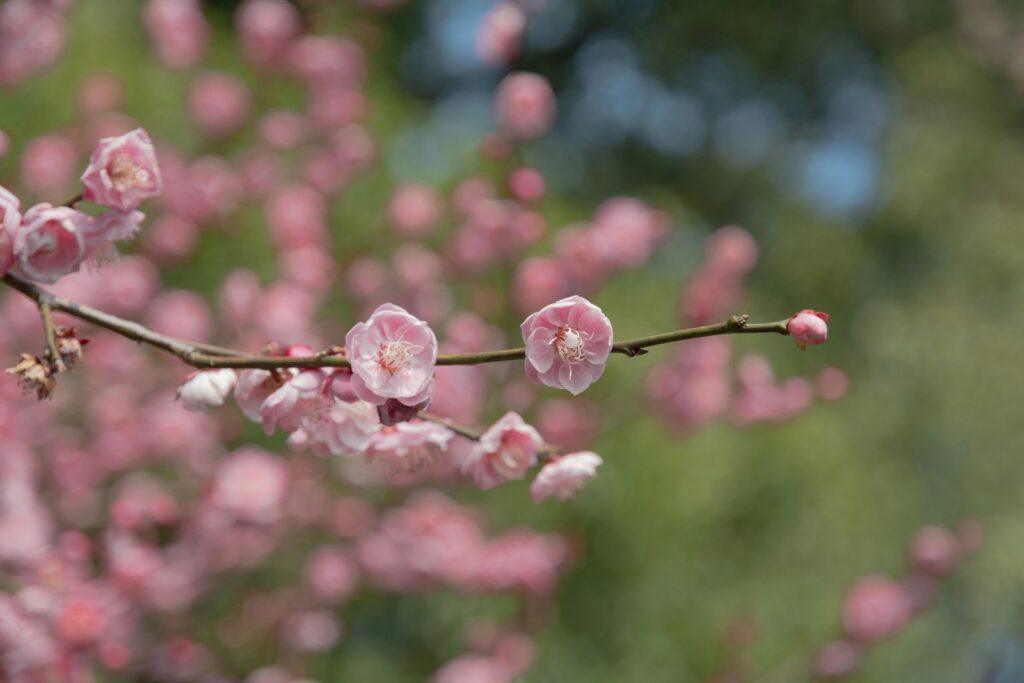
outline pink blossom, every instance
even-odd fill
[[[441,200],[436,190],[430,186],[418,183],[408,183],[395,188],[388,205],[388,214],[391,225],[398,234],[408,237],[423,237],[430,234],[439,222],[442,211]]]
[[[209,42],[210,34],[209,28],[203,16],[198,0],[150,0],[143,11],[143,22],[160,60],[170,68],[181,68],[193,65],[200,61]]]
[[[261,449],[254,447],[247,447],[234,452],[218,468],[211,494],[213,504],[242,522],[265,523],[277,521],[283,509],[288,479],[285,466],[280,459]]]
[[[24,147],[21,157],[21,180],[26,189],[44,198],[51,199],[66,192],[73,175],[78,158],[78,152],[72,140],[62,134],[50,134],[29,141]]]
[[[519,51],[521,40],[526,27],[526,14],[517,3],[507,0],[503,0],[494,4],[486,14],[476,34],[476,52],[481,59],[490,64],[498,65],[509,62],[515,58]]]
[[[488,429],[482,435],[460,467],[463,474],[471,475],[479,488],[484,489],[492,488],[507,480],[522,479],[529,468],[536,464],[538,451],[543,447],[544,442],[539,433],[516,413],[508,412]]]
[[[828,314],[809,309],[805,309],[790,317],[787,323],[787,330],[795,339],[798,347],[802,350],[809,345],[816,345],[824,343],[827,339],[827,322],[829,318]]]
[[[235,14],[235,23],[243,54],[248,61],[258,66],[265,67],[273,66],[285,51],[286,47],[301,29],[301,18],[294,5],[286,0],[247,0],[240,4]]]
[[[384,304],[377,308],[367,321],[356,324],[347,334],[345,345],[354,375],[352,381],[355,392],[361,399],[380,405],[391,397],[411,407],[429,399],[433,379],[433,372],[437,356],[437,339],[427,323],[416,318],[400,307],[390,304]]]
[[[187,410],[202,410],[222,405],[227,395],[233,391],[237,380],[237,376],[234,370],[225,368],[216,370],[204,371],[194,373],[177,389],[177,397]]]
[[[449,662],[436,672],[429,683],[510,683],[514,678],[513,672],[507,663],[500,659],[481,655],[470,654],[461,656]]]
[[[80,110],[87,113],[99,113],[116,109],[121,105],[124,92],[124,86],[122,80],[114,73],[98,71],[88,75],[79,83],[76,93],[76,99]]]
[[[136,236],[141,229],[142,222],[145,218],[145,214],[140,211],[132,211],[124,212],[115,209],[106,211],[98,217],[87,220],[82,227],[88,255],[94,258],[98,257],[102,258],[113,251],[113,244],[118,241],[128,240]]]
[[[597,476],[597,468],[601,466],[601,456],[590,451],[581,451],[577,453],[571,453],[555,459],[542,467],[530,485],[530,495],[536,504],[552,496],[562,501],[568,500],[580,490],[587,481]]]
[[[509,174],[507,180],[509,190],[514,198],[520,201],[531,204],[536,203],[543,199],[546,191],[546,183],[542,174],[536,169],[529,167],[522,167],[512,170]]]
[[[521,139],[531,139],[543,135],[551,126],[554,120],[556,108],[554,93],[547,79],[540,75],[524,72],[516,72],[507,76],[499,83],[495,96],[495,118],[500,128],[511,136]]]
[[[190,86],[187,95],[186,111],[190,119],[203,135],[210,138],[221,138],[229,135],[241,127],[249,113],[251,106],[251,94],[245,84],[235,76],[217,72],[207,72],[197,77]]]
[[[259,410],[265,434],[273,434],[275,426],[279,426],[289,433],[299,428],[304,414],[321,398],[321,389],[326,378],[324,371],[317,369],[312,370],[303,370],[296,373],[264,400]]]
[[[292,185],[277,189],[268,199],[265,205],[265,216],[272,243],[278,248],[282,248],[323,244],[326,239],[326,205],[322,196],[311,187],[303,185]]]
[[[77,271],[86,255],[85,230],[89,218],[84,214],[68,207],[54,207],[49,204],[38,204],[25,213],[22,224],[14,234],[12,250],[18,272],[30,279],[49,284],[55,283],[62,275]]]
[[[949,574],[957,565],[960,559],[961,551],[960,545],[955,535],[947,529],[936,526],[930,526],[920,529],[912,538],[908,551],[908,558],[911,565],[916,569],[926,574],[940,577]]]
[[[280,109],[267,112],[260,121],[259,126],[260,137],[264,143],[270,147],[278,149],[289,149],[298,145],[303,141],[306,131],[307,122],[300,113],[285,109]]]
[[[235,388],[234,397],[241,411],[253,422],[262,422],[260,408],[265,400],[280,387],[283,381],[269,371],[257,369],[241,370]]]
[[[334,646],[341,637],[342,633],[340,623],[329,610],[308,610],[290,616],[282,625],[282,636],[285,643],[294,650],[305,652],[318,652],[327,650]]]
[[[517,311],[524,312],[534,310],[548,302],[563,297],[571,289],[565,270],[556,258],[548,256],[532,256],[520,262],[516,269],[512,287],[512,295]]]
[[[398,422],[400,423],[379,430],[372,435],[368,452],[373,457],[381,457],[390,465],[406,470],[412,469],[431,462],[435,453],[447,450],[449,442],[454,438],[454,432],[439,424],[420,420]]]
[[[66,42],[66,23],[61,15],[46,3],[35,0],[9,0],[0,5],[0,86],[8,86],[19,82],[50,67],[59,57]]]
[[[184,258],[193,252],[199,238],[199,227],[196,223],[185,217],[174,213],[166,213],[150,224],[145,240],[146,253],[161,262],[173,262]]]
[[[365,401],[357,400],[351,401],[332,396],[321,406],[304,416],[302,424],[314,445],[320,445],[332,455],[355,455],[365,452],[369,446],[373,437],[381,429],[377,406]]]
[[[213,321],[209,307],[204,299],[196,293],[184,290],[167,290],[151,302],[146,320],[150,327],[164,335],[196,341],[207,341],[212,333]]]
[[[323,546],[313,553],[306,562],[304,570],[305,581],[318,601],[327,604],[336,604],[348,600],[357,590],[359,582],[359,571],[357,566],[341,546]]]
[[[91,156],[89,164],[81,178],[84,188],[83,193],[84,199],[127,212],[136,209],[143,200],[161,192],[162,181],[154,146],[145,130],[139,128],[121,136],[101,139]]]
[[[860,641],[870,641],[879,640],[891,635],[903,627],[910,616],[911,607],[907,594],[900,584],[882,575],[869,575],[856,582],[851,588],[844,599],[842,611],[843,628],[850,638]]]
[[[816,377],[816,381],[818,392],[823,399],[827,401],[836,401],[842,398],[848,391],[850,381],[848,375],[844,371],[839,368],[833,367],[826,367],[821,370]]]
[[[580,296],[570,296],[547,306],[526,318],[520,327],[526,348],[525,374],[532,380],[550,387],[566,389],[574,395],[580,394],[603,374],[605,365],[612,348],[612,325],[601,309]]]

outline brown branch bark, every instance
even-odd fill
[[[200,369],[232,368],[240,369],[325,368],[350,368],[350,362],[342,356],[319,354],[302,357],[287,357],[252,354],[229,348],[178,339],[160,334],[136,322],[123,319],[100,310],[56,296],[34,284],[8,273],[2,278],[3,282],[35,302],[41,311],[57,311],[109,330],[129,339],[171,353],[187,364]],[[733,317],[723,322],[622,341],[613,343],[612,352],[630,357],[645,354],[650,347],[696,338],[729,334],[788,334],[786,320],[764,323],[750,323],[747,315]],[[472,353],[438,355],[437,365],[471,365],[525,359],[525,348],[518,348]],[[44,328],[48,318],[44,313]]]

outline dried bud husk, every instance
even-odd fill
[[[49,367],[37,357],[29,354],[22,354],[17,365],[6,369],[5,372],[15,376],[22,390],[26,392],[35,392],[39,400],[44,400],[51,397],[56,387],[56,382]]]

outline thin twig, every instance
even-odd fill
[[[138,323],[120,318],[94,308],[58,297],[33,284],[8,273],[2,278],[3,282],[31,299],[40,307],[44,306],[107,329],[127,338],[171,353],[187,364],[200,369],[231,368],[241,369],[326,368],[349,368],[351,364],[345,356],[317,354],[311,356],[291,357],[252,354],[239,350],[177,339],[160,334]],[[673,331],[614,343],[611,351],[631,357],[644,354],[649,347],[690,339],[727,334],[788,334],[785,320],[768,323],[750,323],[747,316],[735,316],[721,323]],[[518,348],[472,353],[439,355],[436,365],[471,365],[525,359],[525,348]]]
[[[45,340],[46,355],[54,371],[58,373],[65,371],[65,366],[56,341],[56,329],[52,319],[52,311],[50,305],[44,302],[39,302],[38,308],[42,321]]]

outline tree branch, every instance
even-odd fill
[[[327,368],[351,368],[349,361],[336,350],[303,357],[289,357],[252,354],[229,348],[178,339],[160,334],[138,323],[120,318],[94,308],[58,297],[33,284],[8,273],[2,277],[3,282],[35,302],[41,311],[58,311],[109,330],[139,343],[146,344],[173,354],[188,365],[201,369],[232,368],[238,369]],[[644,354],[649,347],[690,339],[728,334],[788,334],[786,320],[767,323],[750,323],[747,315],[733,317],[721,323],[678,330],[614,343],[611,351],[631,357]],[[525,359],[525,348],[518,348],[472,353],[438,355],[437,365],[472,365]],[[48,315],[44,314],[44,329],[47,324]]]

